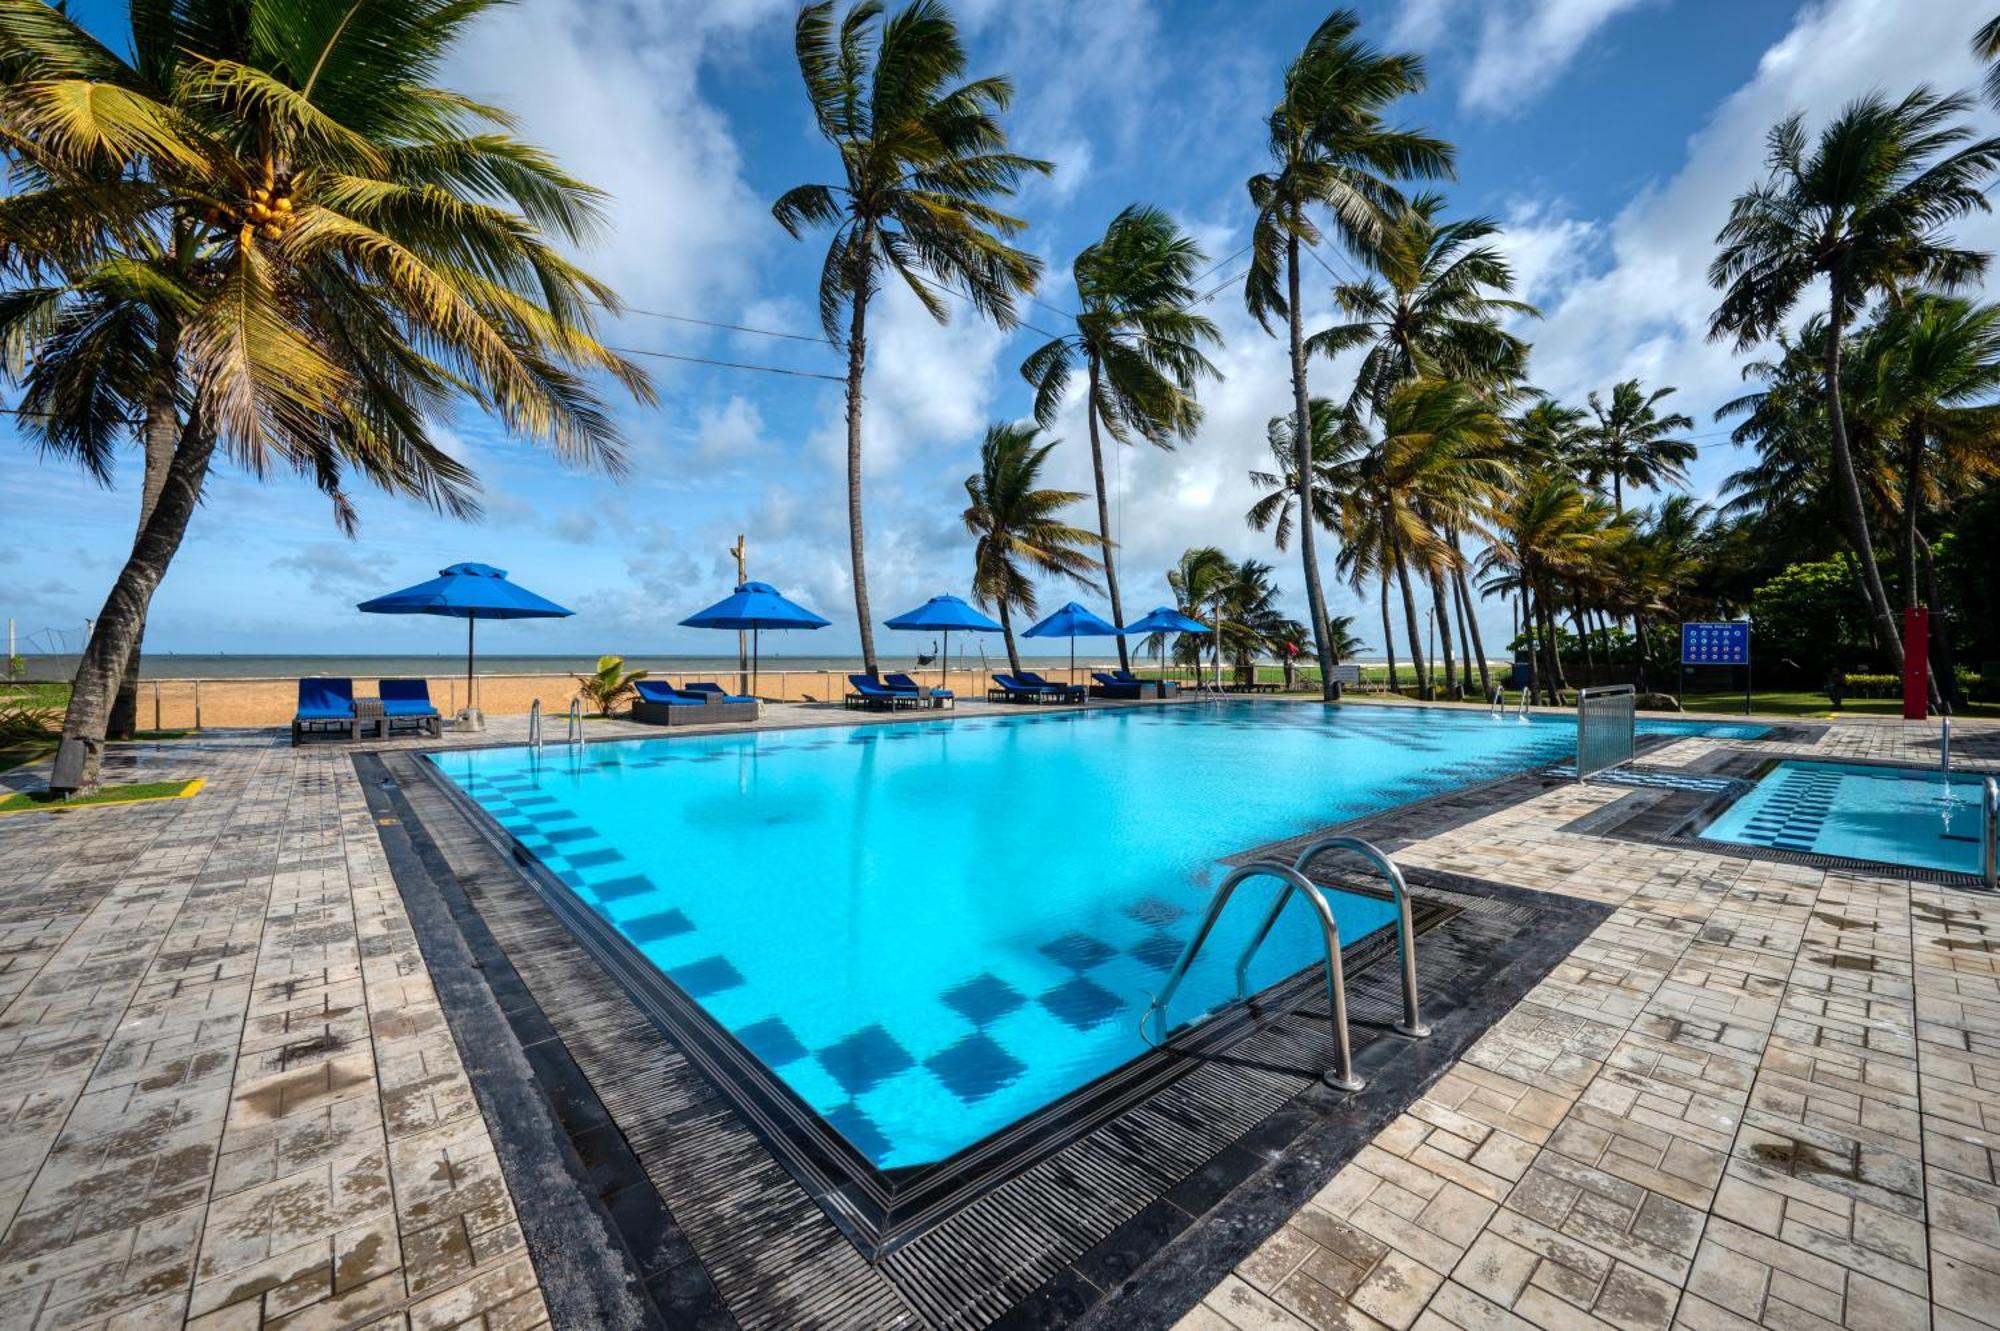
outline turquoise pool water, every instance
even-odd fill
[[[885,1169],[946,1157],[1145,1052],[1136,1026],[1221,876],[1218,858],[1394,805],[1574,755],[1575,727],[1567,718],[1500,719],[1458,710],[1246,702],[1043,713],[594,744],[579,767],[560,749],[500,748],[433,755],[441,769],[863,1154]],[[1188,1021],[1233,997],[1233,962],[1275,886],[1247,883],[1174,1001],[1173,1023]],[[1316,935],[1307,906],[1294,902],[1261,953],[1250,980],[1261,988],[1315,961]],[[1367,896],[1329,894],[1347,944],[1389,923],[1390,905]],[[1643,729],[1750,737],[1762,729],[1733,723],[1645,723]]]
[[[1787,760],[1774,766],[1754,787],[1699,833],[1703,839],[1971,874],[1980,873],[1980,826],[1983,777],[1955,774],[1949,782],[1933,770]]]

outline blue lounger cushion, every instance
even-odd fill
[[[298,707],[295,719],[302,721],[350,720],[355,717],[352,679],[314,677],[298,679]]]
[[[925,688],[905,673],[898,672],[886,675],[883,681],[890,689],[908,693],[926,693]],[[927,690],[932,696],[952,697],[950,689],[934,688]]]
[[[908,691],[884,686],[881,682],[866,674],[856,673],[847,677],[855,692],[865,697],[879,697],[888,698],[909,696]]]
[[[690,706],[705,705],[706,699],[703,695],[685,693],[662,681],[642,680],[635,683],[635,688],[641,699],[649,703],[671,706]]]
[[[718,683],[704,681],[688,683],[681,692],[685,694],[699,694],[719,702],[741,703],[755,701],[752,697],[744,695],[732,695],[723,690]]]
[[[385,716],[397,718],[434,717],[439,715],[428,694],[427,680],[421,679],[381,679],[379,683],[379,694]]]

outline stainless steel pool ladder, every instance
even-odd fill
[[[1949,715],[1941,717],[1940,772],[1948,778],[1951,770],[1951,719]]]
[[[1432,1032],[1421,1020],[1414,940],[1406,883],[1397,865],[1375,845],[1356,836],[1334,835],[1311,842],[1294,859],[1293,868],[1300,881],[1312,883],[1306,872],[1308,865],[1322,853],[1335,850],[1346,851],[1371,863],[1390,884],[1397,913],[1396,923],[1401,964],[1404,1014],[1394,1029],[1410,1038],[1427,1038]],[[1248,967],[1275,924],[1297,885],[1289,882],[1285,890],[1278,896],[1236,964],[1236,979],[1239,996],[1244,993]]]
[[[543,744],[543,726],[542,703],[538,697],[532,701],[528,725],[528,745],[534,749],[540,749]]]
[[[1269,875],[1285,881],[1287,897],[1293,889],[1301,889],[1319,918],[1324,949],[1331,1030],[1335,1048],[1336,1065],[1324,1078],[1334,1088],[1350,1092],[1360,1090],[1366,1083],[1354,1073],[1348,1026],[1338,924],[1327,901],[1299,871],[1273,859],[1244,865],[1232,871],[1218,887],[1199,926],[1177,960],[1160,994],[1151,1001],[1139,1021],[1141,1038],[1146,1039],[1146,1027],[1158,1014],[1160,1038],[1164,1041],[1167,1031],[1165,1014],[1167,1006],[1238,885],[1250,878]]]
[[[1504,687],[1496,686],[1490,699],[1489,715],[1496,719],[1504,718],[1505,704]]]
[[[584,717],[581,698],[573,699],[569,710],[566,743],[570,744],[576,752],[581,753],[587,746]]]
[[[1982,852],[1982,873],[1985,885],[1990,890],[2000,889],[2000,779],[1988,776],[1983,783]]]

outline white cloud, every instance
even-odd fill
[[[1803,9],[1788,34],[1765,53],[1752,79],[1727,98],[1689,142],[1685,160],[1671,175],[1641,192],[1608,222],[1579,218],[1552,207],[1516,210],[1505,243],[1548,317],[1533,328],[1535,383],[1569,399],[1631,375],[1680,387],[1683,407],[1705,423],[1707,412],[1737,391],[1741,358],[1730,346],[1706,340],[1717,296],[1706,280],[1716,235],[1733,197],[1764,176],[1764,133],[1789,111],[1802,111],[1813,132],[1842,104],[1876,90],[1900,92],[1926,80],[1944,90],[1970,85],[1978,73],[1967,49],[1969,23],[1957,7],[1876,0],[1833,0]],[[1981,215],[1956,228],[1963,242],[1994,249],[2000,233],[1991,217]],[[1705,465],[1696,480],[1714,482],[1720,469]],[[1983,108],[1975,116],[1991,132],[1995,118]]]
[[[354,547],[327,542],[315,542],[271,561],[273,567],[292,571],[304,575],[312,591],[330,597],[368,596],[381,593],[392,561],[387,554],[365,553]]]
[[[1606,23],[1648,0],[1413,0],[1403,9],[1393,34],[1396,42],[1457,49],[1470,37],[1472,50],[1461,85],[1461,102],[1469,108],[1505,112],[1532,100],[1558,79],[1587,43]]]

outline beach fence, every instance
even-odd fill
[[[139,692],[139,719],[141,727],[162,730],[288,725],[298,704],[296,676],[251,677],[142,679]],[[520,674],[478,674],[475,678],[479,706],[490,715],[526,715],[539,698],[545,712],[563,709],[579,690],[575,675],[551,672]],[[839,702],[849,690],[846,674],[861,670],[858,662],[849,666],[802,670],[762,670],[757,692],[768,701]],[[981,666],[954,665],[942,682],[963,699],[984,699],[993,670],[1007,670],[1004,657]],[[432,700],[448,716],[467,704],[465,675],[439,673],[425,676]],[[1079,662],[1072,674],[1066,662],[1029,661],[1025,665],[1051,679],[1090,685],[1092,671],[1110,668],[1108,664]],[[693,681],[714,680],[736,688],[734,673],[709,667],[690,671],[653,671],[647,676],[679,687]],[[379,691],[379,678],[352,675],[356,696],[371,696]],[[940,686],[940,670],[929,666],[908,671],[924,687]],[[1168,666],[1165,677],[1190,683],[1197,672],[1186,666]],[[1160,672],[1148,662],[1134,660],[1139,672],[1152,677]],[[1300,670],[1296,686],[1310,689],[1316,677]],[[1259,676],[1274,681],[1279,673],[1267,665]]]

